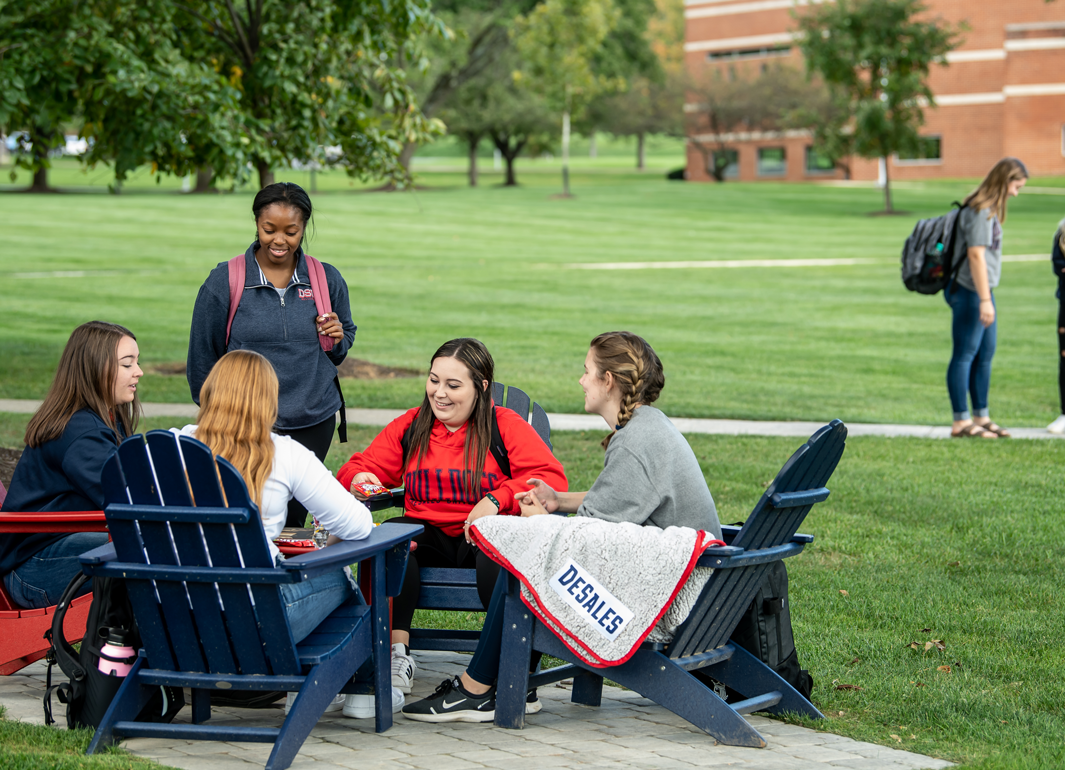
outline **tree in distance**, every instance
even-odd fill
[[[690,83],[687,90],[694,99],[684,111],[689,142],[702,155],[707,172],[718,182],[724,182],[726,172],[734,157],[733,144],[750,132],[780,131],[790,127],[801,110],[824,101],[823,87],[805,77],[800,71],[785,65],[776,65],[765,69],[755,77],[741,75],[731,79],[722,76],[719,70],[705,74]]]
[[[885,171],[891,167],[887,160],[896,153],[919,151],[919,129],[924,123],[923,105],[935,106],[934,96],[927,82],[932,64],[947,65],[946,54],[959,45],[962,26],[955,27],[941,20],[922,20],[928,8],[919,0],[840,0],[834,4],[821,4],[796,17],[801,36],[799,42],[809,72],[821,77],[832,93],[836,104],[846,105],[846,119],[829,124],[819,137],[827,155],[847,150],[861,157],[883,159]],[[885,213],[893,212],[889,176],[884,185]]]
[[[623,87],[623,80],[598,73],[594,65],[601,46],[618,23],[620,14],[612,0],[546,0],[530,13],[516,20],[514,27],[515,42],[530,79],[531,88],[542,95],[555,110],[562,113],[562,149],[563,197],[570,197],[568,166],[571,119],[574,113],[579,114],[598,93]]]

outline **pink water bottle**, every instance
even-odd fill
[[[110,676],[125,677],[132,668],[133,660],[136,656],[136,652],[129,644],[129,632],[122,628],[100,628],[100,636],[104,638],[104,643],[101,648],[102,655],[99,660],[98,667],[99,671]],[[118,660],[110,660],[103,655],[113,658],[130,659],[129,663]]]

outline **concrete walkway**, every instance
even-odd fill
[[[633,692],[607,686],[600,709],[571,704],[565,683],[539,690],[543,711],[528,718],[526,729],[514,732],[483,724],[428,724],[411,722],[398,714],[390,731],[375,735],[372,720],[353,720],[336,713],[324,715],[291,766],[293,770],[412,770],[460,770],[483,768],[506,770],[687,770],[698,768],[745,770],[912,770],[951,767],[950,763],[902,750],[857,741],[757,716],[746,717],[768,741],[764,750],[724,746],[678,717]],[[269,744],[188,741],[138,738],[122,743],[131,752],[169,766],[191,770],[256,770],[264,765],[271,749]],[[0,678],[0,703],[7,708],[7,718],[43,724],[41,701],[46,668],[39,662],[14,675]],[[413,698],[429,696],[440,681],[461,671],[469,657],[450,653],[414,653],[419,665]],[[279,727],[284,716],[280,708],[256,710],[215,709],[210,724]],[[178,714],[177,722],[189,720],[188,707]],[[63,707],[55,701],[58,720]]]
[[[673,423],[684,433],[699,434],[778,436],[808,437],[825,423],[817,422],[759,421],[720,419],[672,418]],[[875,436],[896,437],[905,436],[942,439],[950,437],[950,425],[937,426],[847,423],[849,436]],[[589,430],[597,431],[606,430],[602,419],[596,415],[548,413],[552,430],[573,431]],[[402,414],[404,410],[348,408],[347,413],[348,421],[353,424],[376,426],[383,426]],[[147,403],[142,405],[146,417],[181,417],[194,420],[199,409],[193,404],[175,404]],[[40,401],[0,399],[0,412],[21,413],[33,413],[40,405]],[[1031,439],[1065,439],[1065,435],[1054,435],[1041,428],[1010,428],[1014,438]]]

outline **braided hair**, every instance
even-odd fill
[[[621,395],[621,403],[616,423],[618,429],[624,427],[632,417],[637,406],[652,403],[658,398],[665,383],[664,373],[660,359],[648,343],[642,337],[627,331],[602,333],[592,340],[590,346],[597,370],[597,378],[602,379],[608,371],[612,374]],[[604,449],[608,446],[614,431],[601,442]]]

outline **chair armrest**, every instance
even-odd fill
[[[324,548],[315,552],[284,560],[281,565],[281,569],[299,572],[306,579],[339,566],[346,566],[383,553],[397,545],[408,542],[424,530],[421,525],[407,524],[391,524],[387,527],[379,526],[374,528],[368,537],[362,540],[347,541]]]
[[[91,550],[80,555],[79,559],[83,566],[99,565],[109,561],[114,561],[117,557],[113,542],[108,543]]]
[[[79,511],[77,512],[21,512],[0,514],[0,533],[65,533],[89,531],[107,532],[105,515],[103,511]]]
[[[405,488],[400,487],[391,490],[387,493],[383,493],[369,498],[363,502],[372,513],[381,510],[386,510],[393,507],[402,508],[405,504]]]
[[[792,541],[778,546],[747,551],[743,549],[729,546],[723,547],[708,548],[699,559],[698,566],[720,569],[727,569],[773,562],[799,554],[804,548],[804,543]]]

